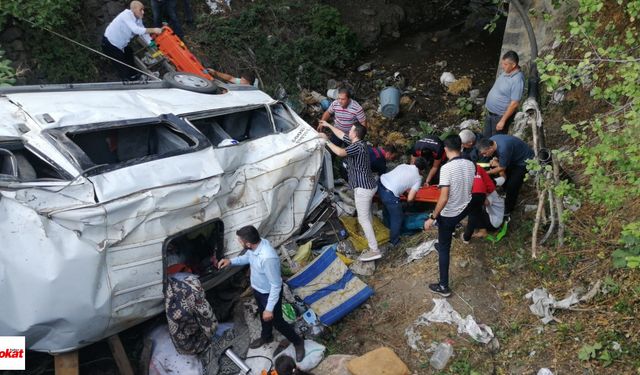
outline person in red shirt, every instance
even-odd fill
[[[468,243],[473,235],[475,230],[481,228],[482,224],[483,208],[487,200],[487,195],[492,193],[495,189],[495,184],[484,169],[476,164],[476,172],[474,179],[472,190],[472,199],[469,205],[469,213],[467,225],[462,236],[463,243]]]

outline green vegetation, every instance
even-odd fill
[[[277,85],[282,84],[289,93],[297,92],[300,87],[313,87],[338,69],[342,69],[357,56],[359,48],[355,35],[341,23],[339,12],[334,8],[315,1],[302,2],[290,0],[276,0],[278,1],[248,3],[238,14],[234,14],[230,17],[209,17],[200,19],[199,32],[192,37],[202,48],[214,67],[236,73],[246,69],[256,72],[268,91],[274,92]]]
[[[10,61],[4,58],[4,51],[0,50],[0,86],[13,84],[15,81],[15,73],[13,69],[10,65]]]
[[[623,246],[613,254],[615,266],[637,268],[640,264],[640,222],[636,211],[621,215],[624,210],[632,210],[640,194],[640,147],[637,140],[640,135],[640,60],[637,49],[639,38],[636,20],[640,7],[640,0],[580,0],[578,16],[570,21],[568,33],[557,37],[571,49],[563,49],[567,55],[556,55],[552,52],[538,59],[541,80],[549,93],[561,90],[581,89],[587,91],[592,103],[582,105],[603,109],[586,120],[565,123],[562,128],[574,141],[574,150],[555,154],[567,164],[573,165],[585,178],[579,188],[567,183],[557,188],[556,193],[577,197],[584,202],[597,205],[594,209],[600,214],[592,231],[605,239],[611,222],[621,222],[622,229],[615,235]],[[625,16],[612,23],[609,16],[613,13]]]
[[[92,81],[98,78],[98,69],[96,64],[99,60],[97,56],[69,42],[47,33],[43,28],[53,29],[66,35],[77,41],[86,45],[92,44],[87,38],[88,34],[83,22],[83,2],[78,0],[44,1],[4,0],[0,3],[0,30],[11,16],[25,31],[25,36],[22,40],[32,59],[29,69],[39,78],[51,83]],[[9,61],[3,60],[0,64],[0,84],[13,84],[15,71],[5,72],[2,67],[4,62],[8,67]]]

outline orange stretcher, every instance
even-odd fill
[[[170,27],[165,25],[162,33],[156,36],[154,40],[159,49],[171,62],[179,72],[186,72],[196,74],[203,78],[210,80],[214,80],[212,76],[206,73],[205,69],[198,59],[191,53],[184,43],[173,31]]]
[[[436,186],[422,186],[417,192],[414,201],[418,202],[422,202],[435,203],[437,202],[440,195],[440,189]],[[406,195],[402,195],[399,199],[406,201],[407,198]]]

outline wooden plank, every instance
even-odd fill
[[[117,365],[121,375],[134,375],[134,373],[130,363],[120,339],[118,334],[108,337],[108,342]]]
[[[59,354],[54,356],[55,375],[79,375],[79,360],[78,351],[71,352]]]

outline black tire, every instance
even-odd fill
[[[217,85],[212,81],[206,79],[195,74],[186,72],[168,72],[163,76],[163,80],[166,86],[166,87],[175,88],[201,93],[216,93],[218,89]]]

